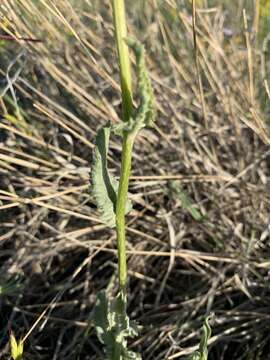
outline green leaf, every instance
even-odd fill
[[[145,52],[144,47],[141,43],[134,39],[126,38],[126,42],[133,51],[135,55],[136,59],[136,65],[138,81],[138,85],[139,107],[132,115],[128,122],[123,122],[114,126],[113,129],[116,133],[121,135],[125,132],[131,133],[135,136],[140,130],[146,126],[152,126],[154,122],[156,113],[155,106],[153,91],[150,79],[148,75],[146,66],[145,61]]]
[[[191,356],[189,359],[190,360],[201,360],[201,356],[199,352],[197,351],[195,351]]]
[[[98,130],[96,140],[96,144],[94,152],[92,167],[92,193],[95,200],[98,208],[101,214],[101,219],[103,223],[110,227],[115,227],[115,213],[117,197],[118,185],[118,181],[112,177],[109,173],[107,166],[107,155],[108,151],[110,134],[111,127],[109,124],[104,127]],[[130,201],[128,201],[126,207],[126,214],[131,210],[132,206]]]
[[[209,324],[209,321],[211,317],[211,315],[207,317],[204,319],[203,331],[199,347],[199,350],[194,352],[189,358],[189,360],[207,360],[208,358],[208,349],[207,347],[208,341],[211,337],[211,328]]]
[[[98,338],[105,348],[105,352],[108,360],[141,360],[140,355],[131,351],[128,351],[127,346],[127,338],[137,336],[138,334],[136,326],[131,324],[129,318],[126,313],[126,296],[123,291],[119,292],[115,300],[111,302],[108,301],[105,291],[101,291],[98,295],[93,318]]]
[[[169,186],[171,189],[177,196],[180,199],[182,208],[188,211],[189,215],[190,214],[194,220],[198,222],[202,222],[206,219],[200,212],[192,203],[191,199],[188,196],[182,189],[175,181],[171,181],[169,184]]]
[[[20,342],[17,342],[15,337],[12,333],[10,336],[10,340],[11,356],[13,360],[22,360],[23,352],[23,341],[21,340],[18,341]]]

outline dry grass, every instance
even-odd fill
[[[215,313],[209,359],[266,359],[269,353],[270,300],[269,283],[269,224],[270,198],[268,189],[270,173],[269,131],[266,122],[269,111],[269,78],[269,52],[254,48],[254,35],[243,26],[251,27],[253,11],[248,7],[244,19],[242,13],[244,1],[237,6],[216,4],[208,8],[198,9],[196,23],[197,45],[197,73],[194,59],[192,9],[175,0],[140,1],[128,5],[130,32],[146,44],[148,61],[159,109],[156,128],[143,131],[136,143],[130,192],[135,203],[133,211],[128,218],[128,261],[130,281],[129,312],[142,325],[140,337],[131,345],[142,352],[144,360],[185,358],[197,345],[203,316],[211,311]],[[97,291],[108,286],[111,292],[115,293],[114,279],[116,274],[115,234],[101,224],[88,190],[90,162],[96,130],[108,121],[117,122],[121,110],[110,1],[38,0],[2,0],[2,26],[7,34],[42,39],[41,43],[1,43],[0,155],[1,283],[15,279],[22,287],[1,298],[1,358],[8,358],[8,329],[10,325],[17,337],[26,335],[38,317],[38,323],[27,337],[25,345],[26,359],[102,359],[103,355],[92,328],[90,319]],[[192,215],[193,208],[186,206],[171,188],[170,180],[175,180],[203,218],[197,222]],[[119,139],[115,137],[111,146],[109,166],[117,176],[119,170]],[[201,92],[198,84],[198,73],[201,78]]]

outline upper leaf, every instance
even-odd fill
[[[92,179],[93,185],[92,192],[97,204],[97,206],[101,213],[101,220],[106,224],[111,227],[115,227],[115,209],[117,197],[117,184],[116,180],[111,177],[108,171],[107,166],[107,156],[109,143],[110,131],[110,126],[106,126],[98,130],[96,140],[96,144],[94,152],[92,168]]]
[[[132,116],[127,122],[123,122],[114,126],[114,131],[119,134],[126,132],[131,133],[135,135],[139,132],[139,130],[146,126],[152,126],[155,119],[155,104],[152,86],[147,70],[145,60],[145,52],[144,47],[141,43],[134,39],[130,38],[126,38],[126,42],[133,51],[135,55],[136,59],[136,66],[138,81],[138,86],[139,106],[137,110],[133,112]]]
[[[103,223],[110,227],[115,227],[115,213],[117,197],[118,185],[118,181],[112,177],[109,173],[107,166],[107,156],[109,144],[110,132],[111,128],[110,123],[104,127],[98,130],[96,140],[96,144],[93,157],[92,170],[92,193],[96,201],[97,206],[101,214],[101,219]],[[130,201],[128,201],[126,207],[126,213],[130,211],[132,207]]]

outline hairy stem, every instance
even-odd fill
[[[128,191],[129,177],[131,166],[132,150],[134,139],[129,135],[125,133],[123,136],[120,177],[117,197],[116,212],[116,228],[117,236],[118,258],[118,272],[120,289],[125,291],[126,287],[127,270],[126,269],[126,246],[125,223],[125,210]],[[127,36],[127,32],[125,16],[125,5],[124,0],[112,0],[115,34],[119,59],[120,77],[121,81],[122,99],[123,121],[128,122],[132,113],[132,84],[130,67],[129,50],[125,40]]]
[[[129,178],[131,168],[132,152],[133,145],[134,141],[134,137],[129,134],[124,134],[123,139],[122,148],[121,171],[118,193],[116,209],[116,229],[117,235],[118,257],[119,281],[120,289],[125,291],[126,285],[127,272],[126,267],[126,249],[125,226],[125,213],[126,201],[128,192]]]
[[[122,98],[123,120],[128,121],[131,115],[132,109],[132,79],[131,75],[130,66],[129,50],[127,45],[124,39],[127,37],[127,30],[125,16],[125,4],[124,0],[112,0],[113,7],[113,11],[115,34],[116,40],[119,59],[120,75],[121,86],[122,94]]]

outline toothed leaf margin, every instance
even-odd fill
[[[116,299],[110,302],[107,298],[105,291],[101,291],[98,295],[97,302],[95,306],[93,319],[97,335],[101,343],[103,343],[105,348],[105,352],[108,360],[141,360],[140,355],[127,349],[127,338],[130,337],[132,338],[138,335],[136,325],[131,323],[126,313],[126,296],[121,290],[117,295]]]
[[[101,221],[105,224],[110,227],[115,227],[115,213],[117,197],[118,188],[119,184],[117,180],[112,176],[110,174],[107,167],[107,156],[108,152],[111,126],[108,122],[108,124],[97,131],[96,144],[94,151],[92,166],[92,194],[96,202],[96,204],[101,215]],[[128,213],[132,208],[131,202],[128,199],[126,207],[126,213]]]
[[[149,77],[147,71],[145,60],[145,50],[143,45],[138,41],[132,38],[126,38],[125,40],[128,46],[131,48],[135,55],[136,61],[136,69],[138,81],[137,87],[138,87],[139,106],[137,110],[134,111],[130,119],[126,122],[122,122],[114,126],[113,130],[116,134],[121,135],[125,132],[134,134],[134,137],[143,127],[149,127],[153,126],[155,119],[156,112],[155,103],[151,82]]]

